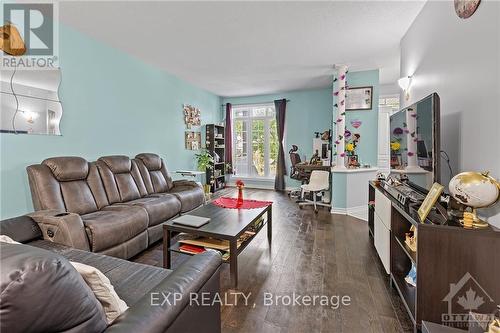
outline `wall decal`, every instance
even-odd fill
[[[360,127],[362,125],[362,121],[358,119],[355,119],[350,122],[352,126],[356,129]]]
[[[345,113],[346,105],[345,107],[346,89],[347,84],[346,81],[347,66],[343,65],[337,65],[335,66],[337,81],[334,80],[333,91],[333,100],[334,110],[333,114],[335,137],[336,137],[335,146],[335,151],[334,156],[336,157],[335,162],[335,168],[345,169],[345,140],[344,135],[346,134]]]

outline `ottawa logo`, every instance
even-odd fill
[[[466,326],[469,320],[469,312],[486,313],[490,309],[495,309],[495,303],[493,299],[472,275],[468,272],[456,283],[451,283],[449,292],[442,301],[448,303],[448,312],[442,314],[442,321],[444,324],[449,323],[454,323],[454,326]]]

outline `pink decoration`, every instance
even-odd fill
[[[405,127],[404,131],[407,135],[410,131],[406,128]]]
[[[337,90],[335,93],[334,91],[334,96],[338,96],[339,92]]]
[[[410,116],[414,118],[418,117],[417,116],[417,114],[415,113],[411,113]]]
[[[407,155],[411,157],[412,156],[414,156],[414,153],[409,151],[407,154]]]
[[[339,103],[342,105],[344,105],[345,101],[343,100]]]
[[[338,118],[337,120],[337,124],[338,123],[342,122],[342,118]]]
[[[344,74],[339,77],[341,78],[339,79],[344,80],[346,76]]]
[[[337,139],[334,143],[338,145],[339,143],[340,145],[340,141],[338,140]]]
[[[236,198],[220,197],[222,198],[215,199],[212,203],[220,207],[224,208],[245,209],[260,208],[268,206],[272,204],[272,201],[263,201],[244,199],[240,204]]]
[[[344,152],[340,154],[341,157],[345,157],[346,153],[345,155],[345,152]]]
[[[352,134],[351,131],[350,132],[347,128],[344,133],[344,135],[346,139],[350,138]]]
[[[360,127],[362,125],[362,121],[358,119],[353,120],[351,121],[351,125],[356,129]]]

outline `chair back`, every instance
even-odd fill
[[[309,185],[327,190],[329,189],[329,178],[330,172],[322,170],[313,170],[310,177],[309,184]]]
[[[300,155],[296,152],[290,152],[290,156],[291,166],[293,167],[297,164],[301,162],[301,160]]]

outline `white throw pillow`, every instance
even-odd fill
[[[81,275],[85,282],[89,286],[104,309],[108,324],[110,324],[119,316],[128,309],[127,304],[118,296],[108,278],[99,270],[94,267],[80,263],[69,261]]]
[[[13,239],[5,235],[0,235],[0,242],[3,242],[11,244],[22,244],[18,242],[13,240]]]

